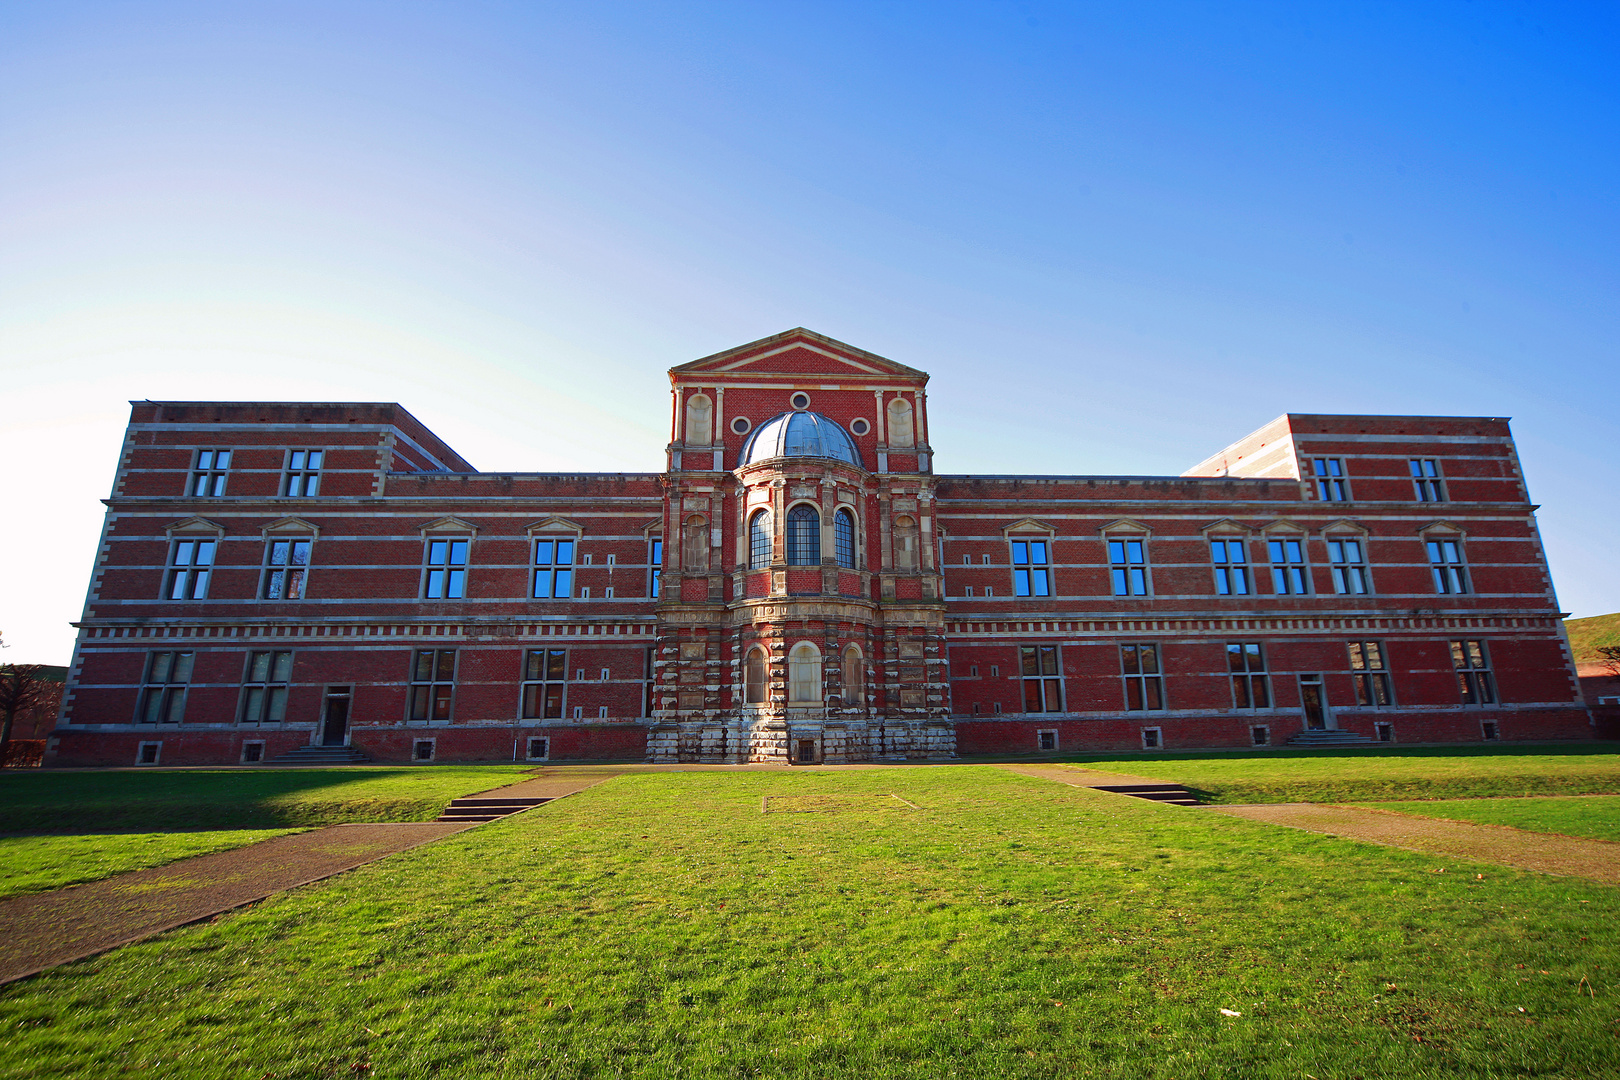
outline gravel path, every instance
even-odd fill
[[[1580,877],[1609,884],[1620,884],[1620,843],[1579,839],[1500,826],[1419,818],[1392,812],[1333,805],[1297,803],[1256,805],[1210,806],[1205,809],[1251,820],[1433,854],[1453,856],[1550,874]]]

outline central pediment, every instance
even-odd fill
[[[796,328],[788,331],[714,354],[670,369],[672,377],[699,375],[781,376],[831,378],[858,376],[893,378],[922,382],[929,378],[926,373],[803,328]]]

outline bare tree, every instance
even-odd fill
[[[1596,650],[1600,661],[1604,666],[1607,674],[1613,679],[1620,680],[1620,646],[1600,646]]]
[[[46,666],[36,664],[0,665],[0,715],[4,716],[0,724],[0,759],[4,754],[4,749],[11,737],[14,721],[19,712],[26,712],[42,704],[52,688],[48,681],[40,677]]]

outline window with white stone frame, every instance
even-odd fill
[[[1371,592],[1371,584],[1365,557],[1363,541],[1359,537],[1347,536],[1329,536],[1326,542],[1335,594],[1348,595],[1363,595]]]
[[[748,526],[749,544],[749,568],[756,570],[769,568],[773,557],[773,538],[771,512],[763,508],[755,511],[750,517]]]
[[[840,508],[835,512],[834,523],[835,554],[837,563],[841,568],[854,569],[856,564],[855,522],[852,512],[845,508]]]
[[[1143,538],[1127,537],[1117,537],[1106,540],[1110,566],[1112,591],[1114,596],[1146,596],[1149,591],[1147,552],[1147,541]]]
[[[1436,592],[1440,594],[1465,594],[1471,592],[1467,570],[1460,540],[1446,538],[1426,539],[1426,547],[1431,567],[1432,577]]]
[[[822,660],[820,651],[810,642],[800,642],[791,649],[788,659],[789,703],[794,704],[820,703],[822,699]]]
[[[1317,496],[1320,501],[1348,501],[1350,497],[1343,460],[1338,458],[1313,458],[1312,468]]]
[[[1434,459],[1409,459],[1409,469],[1412,477],[1415,497],[1420,502],[1447,502],[1443,479],[1440,473],[1438,461]]]
[[[1036,538],[1010,540],[1010,550],[1014,584],[1014,595],[1021,597],[1046,597],[1051,595],[1051,572],[1048,539]]]
[[[1276,537],[1268,540],[1267,544],[1272,573],[1273,591],[1279,595],[1308,595],[1310,591],[1308,566],[1305,557],[1305,542],[1303,538]]]
[[[1059,712],[1063,711],[1059,650],[1057,646],[1020,646],[1020,655],[1024,713]]]
[[[1121,643],[1120,648],[1126,707],[1128,711],[1157,711],[1166,708],[1158,645],[1154,643]]]
[[[547,719],[562,718],[564,714],[568,666],[566,649],[530,649],[525,652],[524,680],[521,689],[522,717],[529,719]]]
[[[535,539],[533,545],[532,595],[535,598],[571,598],[576,540],[570,539]]]
[[[660,595],[661,568],[663,555],[663,541],[661,537],[654,536],[649,541],[648,561],[649,569],[648,596],[657,599]]]
[[[1209,542],[1216,590],[1217,595],[1247,595],[1251,592],[1250,573],[1248,562],[1247,541],[1240,537],[1212,537]]]
[[[423,597],[427,599],[458,599],[465,598],[468,556],[470,541],[465,539],[428,539],[424,547]]]
[[[449,721],[451,717],[455,677],[456,649],[425,649],[415,651],[413,659],[409,719],[416,721]]]
[[[302,600],[306,593],[307,578],[313,542],[306,538],[272,538],[266,541],[265,563],[261,596],[270,600]]]
[[[1494,683],[1485,642],[1477,639],[1451,640],[1450,646],[1460,698],[1463,705],[1487,705],[1497,703]]]
[[[1269,680],[1261,644],[1256,642],[1229,642],[1226,646],[1234,706],[1239,709],[1261,709],[1270,707]]]
[[[240,722],[250,724],[282,723],[285,719],[293,661],[293,652],[285,650],[258,650],[249,653],[242,692]]]
[[[786,518],[786,555],[788,564],[798,566],[819,566],[821,561],[820,546],[820,515],[814,507],[808,504],[802,503],[793,506],[788,512]]]
[[[156,724],[177,724],[183,721],[187,688],[192,672],[195,654],[189,651],[160,651],[148,653],[136,718],[137,723]]]
[[[164,597],[171,600],[198,600],[206,598],[217,549],[218,541],[214,539],[198,539],[186,538],[171,541]]]
[[[225,494],[232,453],[230,449],[198,449],[188,488],[188,494],[195,497],[221,497]]]
[[[283,482],[282,494],[287,497],[313,497],[317,495],[320,484],[320,473],[323,465],[324,451],[316,450],[295,449],[289,451]]]
[[[1392,702],[1391,678],[1383,644],[1376,641],[1353,641],[1348,643],[1350,664],[1358,705],[1369,707],[1390,706]]]

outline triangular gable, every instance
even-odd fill
[[[455,516],[446,516],[425,523],[419,526],[419,532],[425,535],[431,533],[475,533],[479,530],[475,524]]]
[[[541,532],[569,533],[578,535],[583,533],[583,528],[578,524],[560,517],[553,516],[536,521],[525,527],[525,531],[530,534]]]
[[[315,524],[294,516],[289,516],[270,523],[261,530],[262,534],[266,536],[291,534],[318,537],[320,529]]]
[[[193,516],[173,523],[165,527],[165,532],[170,535],[203,535],[222,536],[225,531],[223,526],[211,520],[197,516]]]
[[[1297,523],[1286,519],[1280,519],[1271,522],[1262,527],[1260,531],[1264,534],[1268,534],[1280,532],[1289,533],[1306,534],[1309,530]]]
[[[1461,536],[1465,534],[1463,529],[1448,521],[1436,521],[1417,528],[1418,534],[1424,536],[1431,534]]]
[[[828,359],[851,373],[900,377],[927,382],[926,373],[801,327],[714,354],[670,369],[671,375],[716,374],[726,373],[808,375],[836,378],[836,371],[830,373],[827,368]]]
[[[1130,534],[1151,535],[1152,529],[1141,522],[1130,519],[1117,519],[1102,526],[1098,531],[1103,534]]]
[[[1365,536],[1370,535],[1369,530],[1359,522],[1345,518],[1331,522],[1321,527],[1320,533],[1324,535],[1348,533],[1352,532]]]
[[[1230,518],[1222,518],[1201,527],[1199,531],[1204,534],[1221,533],[1226,534],[1233,533],[1250,534],[1254,531],[1252,527],[1243,523]]]
[[[1056,530],[1052,525],[1033,518],[1024,518],[1005,526],[1002,530],[1004,536],[1011,537],[1017,534],[1033,534],[1050,535],[1055,534]]]

